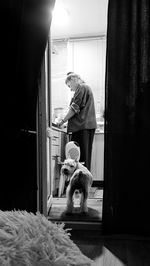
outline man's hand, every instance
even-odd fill
[[[59,127],[62,127],[63,123],[64,125],[64,120],[62,119],[61,121],[57,123],[58,128]]]

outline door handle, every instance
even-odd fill
[[[26,129],[21,129],[21,132],[29,134],[37,134],[37,132],[35,131],[30,130]]]
[[[49,127],[47,127],[47,137],[52,138],[52,129]]]

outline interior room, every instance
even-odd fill
[[[1,97],[0,112],[1,116],[0,131],[1,178],[0,187],[0,265],[65,265],[83,265],[116,266],[131,265],[135,266],[150,265],[150,257],[149,172],[150,144],[150,10],[149,1],[128,1],[108,0],[106,53],[105,99],[104,134],[104,166],[103,171],[102,220],[98,222],[75,221],[70,223],[66,221],[61,222],[49,219],[47,202],[55,187],[50,185],[51,164],[51,145],[53,121],[53,110],[47,107],[52,106],[50,92],[51,85],[58,81],[57,76],[52,78],[48,74],[51,69],[51,57],[55,58],[60,56],[60,50],[66,51],[66,43],[63,42],[63,48],[57,40],[61,39],[69,41],[69,52],[73,55],[85,40],[87,36],[83,32],[83,27],[80,37],[77,32],[70,36],[64,38],[61,34],[62,28],[56,37],[51,29],[52,19],[52,11],[55,4],[55,0],[44,0],[40,1],[30,0],[6,0],[1,2],[0,14],[1,36],[0,48],[1,70]],[[90,12],[88,12],[88,22],[87,27],[90,31],[87,35],[90,36],[92,22],[96,19],[98,11],[99,22],[103,16],[101,7],[93,11],[93,3],[106,3],[102,1],[91,0]],[[90,84],[93,80],[87,67],[87,74],[81,65],[80,71],[84,79]],[[92,41],[98,46],[100,41],[94,38],[106,32],[96,28]],[[70,97],[66,97],[64,106],[54,101],[54,108],[66,108]],[[60,81],[64,79],[67,71],[74,66],[68,65],[60,76]],[[82,8],[82,4],[89,1],[80,1],[74,0],[74,4],[78,2],[78,7]],[[99,108],[99,100],[96,96],[95,103],[99,112],[104,110]],[[77,55],[77,65],[80,60],[81,53]],[[88,5],[86,7],[82,15],[85,15]],[[64,91],[68,89],[63,83]],[[66,60],[66,52],[62,59]],[[72,1],[66,1],[69,5]],[[71,60],[68,64],[74,64]],[[54,195],[52,199],[58,199]],[[47,50],[48,45],[52,48]],[[73,71],[76,71],[75,65]]]
[[[87,0],[82,2],[71,0],[57,0],[54,8],[50,32],[48,49],[51,50],[47,54],[51,53],[50,63],[51,67],[49,75],[51,76],[51,125],[53,137],[52,138],[51,148],[52,152],[51,157],[51,175],[48,180],[48,212],[50,219],[55,220],[101,222],[102,218],[103,183],[104,177],[103,173],[104,163],[104,120],[105,98],[105,73],[106,51],[107,12],[107,1],[94,0],[94,2]],[[60,198],[58,195],[60,176],[61,162],[65,161],[65,144],[71,139],[71,135],[67,133],[67,123],[65,123],[61,129],[56,124],[64,117],[67,112],[71,98],[73,94],[68,88],[65,83],[66,74],[70,71],[80,74],[82,78],[93,90],[96,114],[97,128],[95,132],[93,144],[91,166],[91,172],[93,176],[93,182],[88,195],[88,215],[80,213],[79,204],[79,197],[74,199],[76,208],[74,213],[70,216],[65,215],[66,203],[66,196],[65,192]],[[91,14],[89,21],[89,13]]]

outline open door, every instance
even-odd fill
[[[51,144],[51,112],[50,107],[51,109],[50,99],[51,101],[50,92],[50,76],[47,74],[50,72],[49,68],[50,66],[49,61],[50,63],[49,53],[50,49],[49,47],[49,43],[48,41],[47,46],[45,52],[41,69],[41,75],[39,87],[38,104],[37,112],[37,116],[38,126],[37,124],[38,132],[38,144],[37,142],[38,152],[37,151],[38,157],[37,159],[38,163],[38,193],[37,198],[38,206],[38,210],[46,216],[47,216],[48,208],[48,201],[50,201],[51,189],[51,183],[50,179],[51,173],[51,162],[50,164],[51,150],[50,148]]]
[[[39,150],[39,195],[39,210],[47,216],[50,220],[57,221],[64,221],[65,223],[80,224],[95,223],[95,230],[97,223],[99,225],[102,221],[103,180],[104,138],[104,103],[105,63],[106,34],[98,34],[92,33],[92,37],[79,34],[75,37],[63,38],[56,39],[58,38],[52,34],[52,27],[48,41],[42,68],[41,84],[39,96]],[[65,144],[69,141],[70,137],[65,127],[61,130],[56,126],[55,122],[59,116],[63,114],[68,106],[71,96],[65,83],[66,73],[70,70],[81,74],[81,76],[91,84],[94,92],[96,103],[96,107],[98,126],[93,145],[94,147],[92,157],[93,157],[91,169],[95,179],[89,195],[89,208],[90,212],[86,216],[76,213],[73,217],[66,216],[64,211],[66,206],[66,196],[59,197],[58,194],[61,163],[65,158]],[[68,1],[69,5],[74,3],[74,1]],[[76,204],[78,205],[79,200],[77,197]],[[97,5],[93,8],[97,9]]]
[[[48,74],[51,76],[52,124],[52,128],[53,136],[51,149],[52,151],[52,166],[54,169],[52,170],[53,194],[53,200],[51,208],[48,214],[51,220],[63,221],[68,222],[73,221],[77,223],[82,222],[101,222],[102,220],[103,181],[104,145],[104,120],[103,116],[104,104],[104,93],[105,59],[106,36],[98,36],[96,37],[90,37],[79,39],[80,38],[65,40],[61,39],[59,40],[51,39],[51,73]],[[93,185],[90,190],[88,202],[88,206],[89,212],[86,216],[78,213],[79,198],[75,203],[77,207],[75,215],[69,216],[65,215],[66,202],[67,200],[65,193],[60,197],[58,195],[58,184],[60,176],[60,170],[61,166],[59,162],[65,160],[65,143],[70,140],[70,135],[67,134],[66,125],[61,130],[57,126],[57,121],[61,116],[64,117],[67,111],[71,97],[70,91],[65,84],[66,73],[70,70],[70,69],[77,73],[81,73],[87,80],[87,76],[91,81],[95,96],[96,107],[98,127],[95,133],[93,145],[93,149],[91,167],[91,171],[94,178]],[[85,68],[88,62],[92,62],[93,71],[91,73],[91,68]]]
[[[103,182],[104,149],[104,114],[105,90],[105,65],[106,43],[106,32],[100,33],[99,24],[92,30],[94,30],[91,35],[77,32],[78,28],[76,24],[76,33],[73,37],[73,31],[71,31],[67,34],[62,25],[58,28],[53,25],[53,19],[52,22],[51,33],[49,39],[49,45],[48,58],[49,70],[48,74],[50,79],[51,85],[50,87],[51,91],[51,108],[48,109],[51,110],[51,120],[49,132],[50,142],[50,155],[51,167],[50,171],[51,175],[47,182],[48,186],[51,184],[48,199],[48,216],[50,220],[57,221],[65,221],[65,223],[74,222],[74,224],[83,223],[101,223],[102,219]],[[65,126],[62,131],[56,126],[55,121],[65,114],[67,108],[70,101],[71,94],[64,82],[68,71],[73,71],[81,75],[91,86],[94,92],[96,107],[98,126],[95,136],[93,145],[93,149],[91,170],[94,177],[93,187],[91,189],[89,199],[89,215],[83,217],[77,213],[73,216],[66,216],[64,211],[66,206],[66,196],[58,197],[58,190],[61,164],[59,163],[65,159],[65,144],[71,137],[67,135]],[[78,9],[81,3],[77,1],[65,1],[66,9],[72,8],[70,14],[73,12],[72,5]],[[95,1],[92,7],[94,11],[101,10],[100,6],[104,2]],[[103,16],[107,22],[107,3],[105,3],[103,11],[104,12]],[[82,7],[92,4],[90,1],[82,1]],[[62,4],[60,0],[56,0],[56,5]],[[74,15],[72,22],[75,26],[75,17]],[[78,198],[75,203],[78,205]]]

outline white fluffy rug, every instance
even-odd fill
[[[73,242],[70,238],[70,235],[68,231],[64,229],[64,224],[55,224],[47,220],[46,217],[38,213],[36,215],[23,211],[0,211],[0,266],[6,265],[9,266],[88,266],[93,265],[93,261],[86,257]]]

